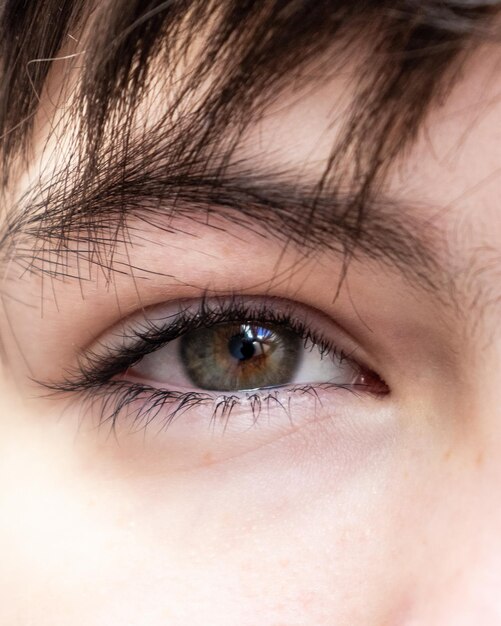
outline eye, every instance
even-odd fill
[[[243,323],[223,323],[189,332],[160,349],[146,356],[135,366],[128,370],[127,376],[135,376],[164,386],[173,384],[177,386],[224,392],[234,392],[275,387],[291,384],[316,383],[347,385],[359,383],[363,384],[363,374],[353,361],[302,337],[298,332],[277,324],[247,321]]]
[[[390,391],[380,376],[358,358],[359,345],[326,316],[298,303],[270,298],[232,296],[227,298],[203,299],[166,304],[138,313],[107,332],[97,344],[83,353],[76,370],[62,383],[43,384],[56,392],[80,396],[100,422],[114,426],[126,419],[141,428],[159,419],[163,426],[171,424],[192,411],[212,424],[217,415],[223,415],[225,424],[237,406],[240,423],[245,425],[247,417],[254,425],[262,408],[285,409],[289,422],[295,412],[304,413],[310,397],[313,413],[319,397],[341,389],[374,396],[384,396]]]

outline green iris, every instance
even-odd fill
[[[302,351],[302,341],[299,335],[292,331],[277,325],[263,325],[249,322],[243,324],[225,323],[187,333],[180,340],[180,355],[187,374],[193,384],[202,389],[224,391],[236,391],[283,385],[291,382],[299,365]]]

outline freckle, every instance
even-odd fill
[[[447,462],[448,461],[449,461],[452,456],[452,450],[450,447],[445,453],[443,457],[443,460]]]
[[[479,467],[483,464],[484,459],[484,455],[483,452],[479,452],[476,457],[475,462],[476,466]]]
[[[203,465],[211,465],[213,462],[214,461],[213,456],[210,452],[208,452],[204,454],[203,459]]]

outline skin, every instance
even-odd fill
[[[0,376],[0,589],[0,623],[24,626],[120,625],[317,626],[471,626],[500,624],[501,524],[501,426],[498,395],[501,346],[499,323],[500,176],[501,80],[498,49],[484,47],[472,55],[459,82],[444,104],[432,111],[413,147],[392,170],[387,189],[415,219],[421,236],[432,240],[444,268],[439,295],[416,284],[399,270],[362,258],[354,260],[338,297],[334,298],[343,260],[324,251],[305,259],[300,251],[235,227],[216,231],[189,224],[190,233],[169,235],[152,227],[129,248],[130,264],[156,272],[144,281],[117,274],[111,287],[94,267],[88,281],[47,281],[42,297],[40,278],[11,266],[3,284],[5,313],[0,320],[8,361]],[[81,401],[40,398],[28,379],[58,380],[75,363],[78,351],[109,335],[111,328],[143,308],[200,296],[206,289],[288,299],[301,309],[322,311],[318,327],[386,380],[391,392],[384,398],[333,391],[320,392],[321,404],[306,395],[293,400],[291,420],[276,407],[253,427],[246,407],[235,410],[225,430],[220,422],[209,428],[210,410],[200,406],[176,421],[167,432],[156,426],[134,433],[125,418],[111,437],[109,428],[96,428],[96,415],[83,418]],[[343,80],[337,79],[301,98],[284,97],[249,133],[238,156],[297,171],[298,178],[319,175],[342,119],[325,131],[334,100],[342,108]],[[41,107],[39,131],[35,134],[33,172],[41,165],[46,107]],[[20,176],[20,191],[30,176]]]

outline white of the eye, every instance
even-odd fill
[[[181,339],[176,339],[164,347],[145,356],[139,363],[129,370],[128,374],[143,379],[156,386],[182,388],[193,388],[193,384],[186,374],[181,360],[179,347]],[[342,385],[347,385],[355,382],[358,373],[349,360],[345,358],[341,363],[340,359],[329,354],[322,355],[318,347],[310,345],[302,349],[299,365],[296,374],[289,384],[323,384],[330,383]]]
[[[322,355],[319,349],[315,347],[307,347],[303,351],[298,369],[291,384],[324,383],[332,383],[342,385],[346,385],[354,383],[359,373],[347,358],[342,360],[329,353]]]

